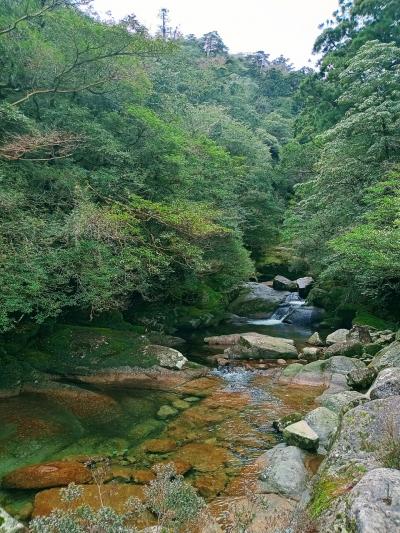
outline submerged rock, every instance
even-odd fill
[[[319,438],[317,433],[310,427],[308,423],[302,420],[286,427],[283,431],[283,435],[285,440],[288,445],[296,446],[302,449],[309,450],[313,451],[318,449],[319,442]]]
[[[242,290],[238,297],[230,304],[230,309],[233,313],[237,313],[241,315],[250,316],[261,312],[266,313],[274,311],[286,298],[289,292],[285,291],[278,291],[262,283],[249,282],[244,285]]]
[[[378,376],[375,382],[370,389],[369,394],[371,400],[387,398],[393,396],[400,396],[400,368],[388,368],[381,371]]]
[[[40,489],[61,486],[65,486],[73,482],[78,484],[87,483],[93,479],[89,469],[79,462],[73,461],[57,461],[53,462],[38,464],[20,468],[11,472],[4,477],[2,481],[3,488],[22,489]]]
[[[257,487],[257,492],[264,493],[274,493],[283,495],[298,500],[302,497],[308,477],[307,471],[304,465],[304,461],[305,453],[295,446],[288,446],[280,444],[269,450],[257,459],[257,464],[262,466],[262,470],[259,476],[260,481]]]
[[[159,408],[159,409],[156,416],[162,420],[172,417],[178,414],[178,410],[168,405],[164,405]]]

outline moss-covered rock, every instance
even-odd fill
[[[126,366],[148,368],[157,364],[157,360],[153,355],[144,355],[144,348],[146,344],[146,338],[129,331],[58,324],[51,334],[38,340],[38,351],[31,350],[25,354],[25,358],[31,365],[44,371],[70,375],[83,373],[89,373],[96,370]]]
[[[295,412],[287,415],[283,417],[278,420],[273,421],[273,427],[279,432],[283,432],[283,431],[286,427],[299,421],[302,420],[303,416],[301,413]]]

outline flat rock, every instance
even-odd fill
[[[73,482],[78,484],[90,482],[92,478],[90,471],[82,463],[71,461],[58,461],[33,465],[14,470],[5,476],[2,481],[3,488],[24,489],[40,489],[61,486],[65,486]]]
[[[173,460],[183,461],[192,465],[194,469],[200,472],[212,472],[220,468],[228,461],[232,458],[230,452],[224,448],[212,444],[202,443],[189,443],[184,446],[175,452]]]
[[[297,358],[298,354],[297,350],[294,345],[294,341],[290,339],[280,338],[260,334],[252,333],[250,334],[242,334],[238,344],[227,349],[225,353],[231,359],[289,359]]]
[[[319,437],[319,445],[318,452],[321,454],[326,454],[332,439],[336,432],[339,424],[339,418],[336,413],[325,407],[318,407],[306,415],[304,419]]]
[[[283,431],[283,436],[287,444],[292,446],[296,446],[302,449],[309,450],[317,450],[319,443],[319,438],[317,433],[310,427],[308,423],[303,420],[286,427]]]
[[[264,466],[259,476],[260,481],[257,488],[257,492],[264,493],[274,493],[283,495],[298,500],[300,499],[306,487],[308,476],[307,471],[304,465],[304,458],[305,454],[297,446],[292,446],[278,445],[265,453],[257,459],[257,464]]]
[[[240,339],[241,334],[237,333],[239,334],[232,334],[216,336],[208,337],[204,338],[204,342],[210,345],[215,346],[231,346],[238,343]]]
[[[277,420],[273,421],[273,426],[278,432],[282,433],[284,429],[288,426],[297,422],[298,422],[303,419],[303,415],[301,413],[295,412],[287,415]]]
[[[326,344],[328,345],[332,345],[336,343],[345,343],[347,340],[347,335],[349,334],[349,330],[347,329],[342,328],[335,331],[327,336],[326,340]]]
[[[392,367],[400,367],[400,340],[396,340],[396,341],[387,346],[377,353],[371,362],[371,366],[375,367],[379,371],[385,368]]]
[[[400,370],[399,366],[394,368],[388,368],[381,371],[378,375],[376,380],[369,391],[369,396],[372,400],[386,398],[393,396],[400,396]]]

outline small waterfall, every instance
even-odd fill
[[[305,300],[301,299],[297,292],[293,292],[288,295],[283,304],[280,305],[272,315],[269,319],[260,319],[250,320],[246,323],[257,325],[273,325],[282,324],[293,312],[297,308],[305,305]]]

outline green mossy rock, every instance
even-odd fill
[[[284,429],[288,426],[297,422],[298,422],[303,419],[303,415],[301,413],[295,412],[287,415],[283,417],[278,420],[273,421],[273,426],[278,432],[282,433]]]
[[[157,364],[156,358],[150,355],[146,356],[143,351],[146,344],[145,338],[129,331],[58,324],[50,335],[38,340],[38,351],[29,351],[25,356],[26,360],[33,366],[41,370],[61,374],[83,374],[102,369],[126,366],[148,368]]]
[[[178,410],[168,405],[164,405],[159,408],[159,409],[156,416],[162,420],[175,416],[178,414]]]
[[[283,436],[286,443],[290,446],[296,446],[302,449],[312,451],[317,451],[319,444],[319,438],[317,433],[303,420],[301,420],[286,427],[283,431]]]

